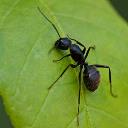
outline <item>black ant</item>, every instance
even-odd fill
[[[90,49],[95,49],[95,47],[90,47],[88,48],[86,53],[85,54],[86,48],[86,47],[78,41],[69,37],[67,37],[61,38],[61,37],[56,27],[45,15],[40,9],[38,6],[38,8],[39,12],[51,23],[53,27],[56,31],[59,37],[59,38],[55,43],[55,47],[58,49],[65,50],[69,49],[70,50],[70,54],[66,55],[59,59],[53,61],[55,62],[59,61],[65,58],[66,57],[71,56],[72,58],[76,63],[77,64],[69,64],[64,70],[61,74],[51,85],[48,89],[51,89],[56,82],[60,79],[70,66],[72,68],[77,68],[75,67],[80,66],[79,77],[79,86],[78,101],[78,105],[77,122],[79,126],[79,121],[78,117],[79,113],[80,97],[81,89],[81,78],[82,68],[83,70],[83,80],[87,89],[92,92],[96,90],[98,87],[100,80],[100,72],[96,69],[99,68],[107,68],[109,71],[109,76],[110,90],[110,94],[114,97],[116,97],[117,96],[113,94],[112,90],[111,73],[110,67],[106,65],[101,65],[97,64],[89,65],[86,61],[86,59],[88,56]],[[78,44],[72,44],[72,40],[76,42]],[[82,51],[78,45],[82,46],[83,48],[83,50]]]

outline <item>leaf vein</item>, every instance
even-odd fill
[[[39,38],[41,35],[40,33],[39,35],[34,42],[28,51],[28,52],[25,59],[24,60],[23,64],[19,72],[19,76],[18,74],[16,81],[16,85],[15,89],[14,94],[15,95],[17,91],[18,85],[20,78],[20,77],[25,66],[30,55],[33,49],[37,43],[39,39]]]
[[[72,15],[72,16],[65,14],[59,13],[55,13],[55,15],[61,16],[69,18],[71,18],[84,22],[90,23],[98,27],[99,28],[100,28],[107,31],[108,32],[112,33],[114,35],[119,38],[120,36],[122,41],[122,38],[119,32],[119,34],[118,34],[113,31],[110,30],[109,27],[106,27],[102,25],[102,28],[101,25],[95,24],[93,24],[95,23],[88,20],[82,19],[84,18],[79,18],[75,16]],[[126,39],[126,41],[127,41],[127,40]]]

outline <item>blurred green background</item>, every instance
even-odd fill
[[[121,16],[122,16],[123,19],[127,22],[128,22],[128,0],[109,0],[109,1],[117,13]],[[2,102],[2,98],[0,96],[0,128],[13,128],[13,126],[12,126],[8,116],[7,115],[5,111],[5,110],[4,106]]]

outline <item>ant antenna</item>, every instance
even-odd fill
[[[55,24],[52,23],[53,22],[49,20],[47,16],[43,13],[39,7],[39,5],[37,8],[41,14],[45,17],[45,19],[51,23],[54,29],[55,29],[59,37],[61,38],[61,37],[55,25]]]

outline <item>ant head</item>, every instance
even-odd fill
[[[69,38],[65,37],[63,38],[59,38],[55,43],[55,47],[62,50],[67,50],[71,45],[71,40]]]

